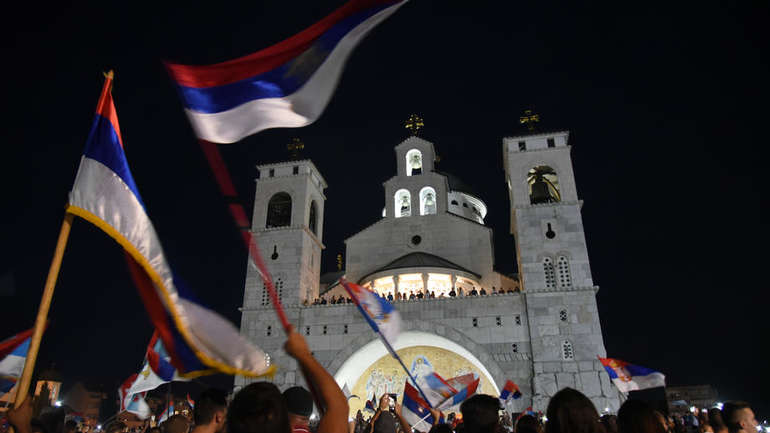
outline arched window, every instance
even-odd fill
[[[459,205],[457,201],[458,200],[453,200],[452,199],[451,204],[457,206]]]
[[[564,256],[559,256],[557,260],[558,275],[559,281],[559,285],[566,288],[568,287],[572,287],[571,275],[570,270],[569,263],[568,259]]]
[[[563,360],[574,360],[574,352],[573,347],[571,342],[565,340],[565,341],[562,342],[562,356]]]
[[[410,149],[406,154],[406,172],[407,176],[417,175],[422,174],[422,170],[423,164],[422,159],[422,155],[420,151],[416,149]]]
[[[267,214],[266,228],[290,226],[291,224],[292,202],[291,197],[288,193],[280,192],[272,196],[268,203]]]
[[[408,216],[411,216],[411,196],[408,190],[404,189],[396,191],[395,198],[395,216],[396,218]]]
[[[545,257],[543,260],[543,264],[545,279],[545,284],[547,288],[556,288],[555,272],[553,260],[549,257]]]
[[[311,201],[309,213],[309,218],[308,225],[310,230],[314,235],[318,235],[317,230],[317,209],[315,201]]]
[[[562,201],[561,200],[557,173],[549,166],[537,166],[529,170],[527,177],[531,204],[554,203]]]
[[[420,214],[425,215],[436,214],[436,195],[435,190],[431,187],[423,187],[420,192]]]

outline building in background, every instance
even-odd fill
[[[669,413],[680,414],[688,413],[693,406],[699,409],[709,409],[715,406],[718,401],[718,393],[716,389],[710,385],[692,385],[688,386],[668,386],[665,388],[666,398],[668,402]]]

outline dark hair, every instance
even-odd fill
[[[281,392],[274,384],[267,382],[255,382],[241,389],[235,396],[229,406],[227,417],[228,433],[291,433],[288,417],[288,412]]]
[[[545,428],[546,433],[603,433],[604,430],[599,421],[599,416],[593,404],[585,395],[578,391],[570,388],[564,388],[553,396],[550,401],[547,408],[546,415],[548,419]]]
[[[105,429],[105,433],[110,433],[122,431],[126,428],[126,426],[123,422],[117,421],[118,422],[113,422],[108,425]]]
[[[193,411],[193,418],[196,425],[206,425],[212,422],[217,411],[224,410],[227,406],[226,396],[225,392],[215,388],[209,388],[200,394],[196,402]]]
[[[724,403],[722,410],[722,418],[728,429],[732,430],[738,427],[737,413],[741,410],[750,408],[750,406],[747,402],[743,401],[729,401]]]
[[[630,399],[623,403],[618,412],[618,429],[619,433],[665,433],[666,429],[661,423],[655,412],[645,401]]]
[[[617,419],[617,415],[608,414],[604,414],[606,415],[601,416],[600,421],[605,429],[606,433],[618,433]]]
[[[534,415],[528,414],[523,414],[515,423],[515,432],[537,432],[542,431],[542,426],[539,420]]]
[[[166,421],[161,424],[161,431],[164,433],[187,433],[190,429],[190,424],[188,419],[184,415],[178,414],[169,417]]]
[[[493,432],[499,420],[498,412],[500,408],[500,402],[498,398],[483,394],[476,394],[463,402],[460,408],[463,418],[464,431],[469,433],[486,432]]]
[[[300,386],[295,386],[289,388],[282,393],[289,413],[309,418],[313,410],[313,398],[311,393],[306,389]]]
[[[441,423],[431,427],[429,431],[429,433],[453,433],[453,431],[451,425],[445,423]]]
[[[63,431],[66,432],[76,431],[78,426],[77,422],[75,420],[71,419],[65,422]]]
[[[712,408],[708,410],[709,422],[715,431],[726,426],[722,416],[722,412],[717,408]]]

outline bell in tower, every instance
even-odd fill
[[[558,178],[556,173],[551,167],[545,166],[540,166],[532,168],[528,173],[527,180],[530,188],[530,204],[554,203],[562,201],[561,200],[558,184]]]
[[[407,195],[402,195],[401,198],[400,216],[409,216],[411,215],[410,206],[410,197]]]

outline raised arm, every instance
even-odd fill
[[[291,327],[284,348],[289,355],[296,359],[306,376],[306,380],[312,384],[314,389],[320,394],[320,398],[326,407],[326,411],[320,421],[317,433],[339,433],[347,430],[348,406],[345,396],[334,379],[312,355],[304,338]]]

